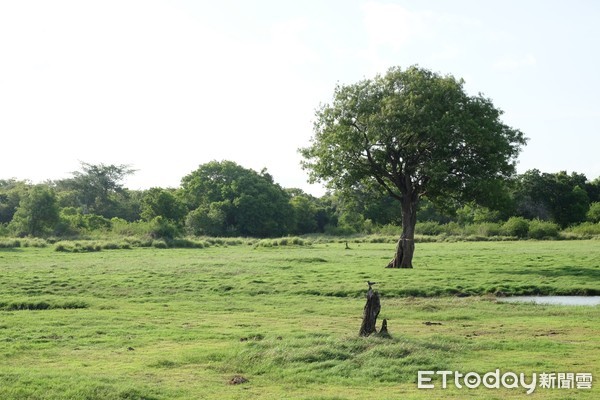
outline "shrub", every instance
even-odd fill
[[[577,236],[584,237],[590,237],[600,235],[600,223],[595,223],[587,222],[576,226],[571,227],[567,231],[567,233],[571,233]]]
[[[505,234],[509,236],[513,236],[523,238],[527,237],[529,230],[529,221],[522,217],[510,217],[502,226],[502,230]]]
[[[156,216],[150,223],[150,236],[153,238],[161,238],[172,239],[179,234],[177,225],[173,222],[161,216]]]
[[[152,247],[160,249],[165,249],[169,247],[167,243],[164,239],[158,239],[152,241]]]
[[[438,222],[432,221],[424,221],[426,222],[417,223],[415,227],[415,234],[434,236],[438,235],[442,233],[444,229]]]
[[[401,227],[397,225],[391,224],[381,226],[378,230],[378,231],[381,235],[388,236],[394,236],[399,237],[401,234]],[[419,224],[417,224],[416,229],[419,229]]]
[[[557,238],[559,233],[559,227],[557,224],[547,221],[543,221],[538,219],[534,219],[529,223],[529,227],[528,234],[530,238],[537,239],[544,239]]]
[[[99,215],[92,214],[88,214],[83,216],[83,222],[86,228],[90,230],[109,230],[112,225],[110,220],[103,217]]]
[[[593,202],[595,203],[591,203],[588,211],[586,215],[588,221],[594,223],[600,223],[600,202]]]
[[[461,226],[456,222],[449,222],[449,223],[442,225],[441,224],[442,232],[440,233],[453,236],[459,236],[463,234],[463,230]]]

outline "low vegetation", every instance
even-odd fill
[[[394,236],[370,236],[343,239],[323,236],[263,240],[195,238],[204,246],[164,249],[151,245],[139,248],[132,239],[122,241],[132,248],[103,249],[99,252],[56,252],[60,242],[0,249],[0,262],[3,274],[0,286],[0,399],[188,399],[193,398],[260,399],[465,398],[526,398],[523,389],[479,389],[417,390],[416,379],[418,370],[431,370],[544,372],[589,372],[599,377],[597,335],[600,328],[600,308],[499,303],[495,296],[522,294],[598,294],[600,248],[595,241],[547,241],[439,242],[418,244],[414,270],[391,270],[382,268],[395,246]],[[387,319],[392,339],[358,337],[367,279],[375,282],[382,299],[382,317]],[[599,394],[595,384],[591,391],[537,389],[532,398],[557,399],[594,399]]]

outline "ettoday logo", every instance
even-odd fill
[[[592,373],[533,373],[529,376],[523,373],[506,372],[502,373],[498,368],[494,371],[488,372],[482,375],[476,372],[463,373],[458,371],[418,371],[417,387],[420,389],[435,389],[436,385],[433,378],[440,377],[441,385],[437,386],[446,389],[449,382],[453,382],[454,386],[459,389],[465,388],[472,389],[482,386],[491,389],[498,389],[503,388],[512,389],[523,388],[528,395],[534,392],[536,388],[551,389],[591,389],[592,383]]]

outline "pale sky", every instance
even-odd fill
[[[592,179],[600,177],[600,2],[591,0],[550,1],[508,0],[499,1],[427,0],[414,1],[302,0],[198,0],[72,0],[0,0],[0,178],[29,179],[34,182],[69,177],[80,163],[130,164],[139,171],[125,183],[130,189],[179,186],[181,178],[210,160],[231,160],[258,171],[266,167],[277,183],[321,195],[321,186],[308,186],[297,149],[309,144],[315,108],[331,100],[335,83],[349,84],[385,71],[392,66],[418,66],[466,80],[466,89],[473,94],[482,93],[504,111],[503,122],[522,131],[531,139],[519,159],[519,173],[535,167],[545,172],[577,171]]]

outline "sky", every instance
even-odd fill
[[[573,171],[585,174],[591,180],[600,176],[600,2],[592,0],[551,1],[380,0],[375,1],[337,0],[171,0],[48,0],[35,1],[0,0],[0,179],[17,178],[39,182],[70,177],[83,163],[128,164],[138,171],[124,183],[131,189],[180,186],[180,179],[210,160],[229,160],[260,172],[264,167],[282,187],[296,187],[318,196],[325,192],[321,185],[309,185],[297,149],[308,145],[313,134],[314,112],[319,105],[331,101],[336,84],[349,84],[384,73],[392,66],[408,67],[414,65],[464,79],[468,94],[482,94],[504,111],[502,118],[507,125],[521,130],[530,140],[519,157],[518,173],[535,168],[544,172]]]

